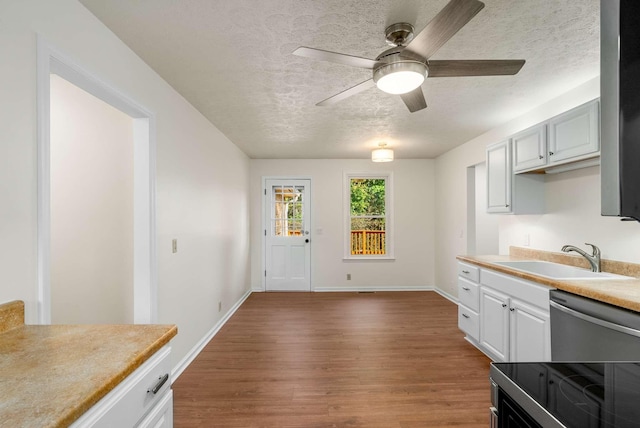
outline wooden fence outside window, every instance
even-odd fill
[[[373,230],[351,230],[351,255],[382,255],[386,254],[385,231]]]

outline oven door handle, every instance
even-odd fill
[[[640,330],[635,329],[614,323],[590,316],[567,307],[550,300],[550,306],[553,308],[588,322],[599,325],[606,328],[622,333],[634,336],[640,338]]]
[[[490,428],[499,428],[498,412],[496,408],[494,407],[490,407]]]

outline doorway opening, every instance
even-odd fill
[[[37,65],[38,87],[37,101],[38,113],[38,249],[37,322],[41,324],[56,322],[113,322],[154,323],[157,318],[157,290],[155,242],[155,118],[151,113],[113,87],[105,83],[51,46],[43,37],[38,36],[38,61]],[[60,133],[60,128],[82,128],[82,124],[53,124],[52,102],[59,102],[52,90],[58,91],[63,86],[68,94],[84,92],[86,96],[107,104],[101,108],[118,117],[127,130],[128,150],[110,165],[103,163],[104,159],[96,159],[95,165],[87,165],[89,159],[97,157],[100,150],[96,147],[90,147],[92,141],[84,141],[87,147],[82,147],[84,136],[75,134],[80,143],[70,148],[71,152],[51,152],[60,149]],[[51,289],[62,278],[71,278],[81,287],[83,281],[91,281],[92,274],[94,283],[75,290],[65,290],[68,296],[79,294],[85,297],[72,302],[67,308],[77,314],[63,314],[65,306],[58,306],[64,298],[51,295],[62,291]],[[90,175],[84,197],[91,199],[85,204],[79,204],[79,187],[67,186],[65,190],[57,185],[64,174],[77,178],[79,174]],[[126,279],[113,286],[103,281],[104,289],[91,291],[91,287],[98,286],[109,265],[104,258],[110,258],[112,266],[118,266],[121,271],[119,275]],[[127,312],[114,318],[99,316],[93,319],[82,318],[88,313],[99,312],[118,306],[115,312]],[[121,236],[113,238],[103,253],[98,252],[98,247],[105,246],[104,234],[113,233],[106,225],[115,223]],[[58,251],[75,239],[76,244],[85,240],[66,255],[52,257],[52,250]],[[105,173],[101,180],[109,183],[106,193],[96,181],[91,181],[99,175],[95,169],[99,163]],[[106,298],[105,308],[98,308],[97,302],[89,299],[90,294],[98,294],[98,300]],[[111,199],[120,200],[118,205],[107,208],[105,202]],[[122,162],[123,156],[128,157],[129,166],[116,164]],[[112,186],[114,181],[128,182],[123,186]],[[124,174],[112,174],[114,168],[121,168]],[[89,260],[83,252],[96,252]],[[52,304],[58,313],[52,321]],[[82,210],[86,211],[81,217],[72,218]],[[87,230],[92,230],[95,235],[84,236]],[[114,212],[121,217],[113,220]],[[86,152],[84,158],[79,154]]]

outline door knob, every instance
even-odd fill
[[[309,238],[305,239],[305,243],[309,243],[309,239],[307,239]]]

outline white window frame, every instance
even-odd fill
[[[344,244],[344,260],[390,260],[395,259],[394,252],[393,215],[393,172],[343,172],[343,206],[344,228],[343,238]],[[350,181],[355,178],[374,179],[385,179],[385,212],[386,216],[385,225],[385,236],[386,254],[382,255],[375,255],[371,254],[363,255],[351,255],[351,226],[350,203]]]

